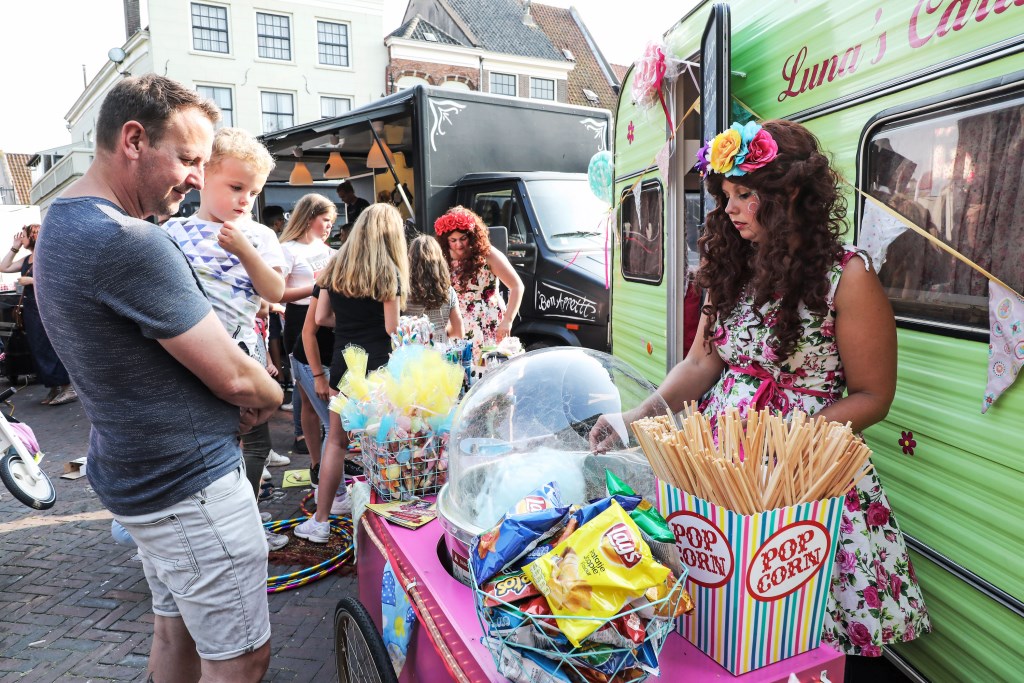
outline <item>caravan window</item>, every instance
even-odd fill
[[[986,100],[953,109],[949,108],[885,125],[867,140],[865,176],[865,190],[1018,291],[1024,288],[1024,188],[1024,98],[1019,93],[1014,97]],[[898,224],[871,215],[871,206],[865,205],[865,216],[859,227],[858,244],[875,249],[885,259],[878,273],[900,320],[988,332],[988,279],[912,230],[899,231]]]
[[[642,184],[640,190],[640,201],[638,206],[635,194],[627,190],[622,196],[619,220],[619,242],[621,246],[621,271],[625,280],[655,284],[660,284],[664,271],[663,202],[662,184],[658,181],[650,181]]]

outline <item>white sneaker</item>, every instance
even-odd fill
[[[281,549],[287,545],[289,541],[288,537],[286,535],[273,533],[268,530],[265,530],[265,535],[270,551],[276,551]]]
[[[293,411],[293,407],[292,403],[288,402],[289,403],[285,403],[280,406],[280,410],[284,411],[291,412]]]
[[[331,508],[331,514],[341,516],[351,516],[352,510],[352,506],[351,501],[347,494],[347,490],[340,493],[336,493]]]
[[[289,457],[278,453],[271,449],[269,453],[266,465],[269,467],[273,467],[289,465],[291,461]]]
[[[314,543],[325,544],[328,542],[330,535],[330,522],[319,522],[312,516],[294,528],[294,536],[304,539]]]
[[[261,523],[266,523],[271,522],[273,518],[271,512],[260,512]]]
[[[261,478],[263,480],[269,480],[273,477],[272,476],[268,469],[264,466],[263,471]]]

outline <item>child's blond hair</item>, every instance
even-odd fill
[[[207,165],[207,169],[215,169],[220,162],[227,158],[233,158],[243,163],[256,172],[268,176],[275,166],[275,161],[265,146],[261,143],[248,131],[238,128],[221,128],[216,132],[213,142],[211,158]]]
[[[375,203],[361,212],[348,238],[318,278],[317,283],[321,288],[337,292],[351,298],[370,298],[382,302],[398,298],[400,308],[405,308],[405,303],[409,290],[409,264],[407,247],[401,215],[396,208],[388,204]]]

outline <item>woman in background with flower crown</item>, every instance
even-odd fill
[[[800,124],[777,120],[763,123],[736,124],[710,141],[698,154],[698,168],[717,205],[707,216],[705,234],[700,238],[701,264],[696,283],[708,292],[696,338],[686,359],[673,368],[657,392],[675,412],[691,401],[699,401],[701,411],[712,417],[733,406],[745,417],[748,411],[765,408],[786,414],[798,410],[863,429],[885,418],[894,396],[896,380],[896,328],[891,306],[865,253],[840,242],[846,210],[837,175],[812,134]],[[878,657],[884,644],[911,640],[932,628],[904,541],[877,477],[872,473],[847,494],[822,640],[849,654]],[[624,417],[627,425],[639,416],[657,410],[658,400],[650,400],[633,414]],[[600,421],[592,433],[592,442],[600,449],[604,428]]]
[[[490,246],[487,227],[476,213],[461,206],[455,206],[435,221],[435,232],[450,268],[453,286],[458,294],[467,332],[471,332],[477,356],[481,346],[495,345],[509,335],[512,323],[518,312],[525,286],[504,254]],[[507,306],[498,289],[499,280],[510,292]]]

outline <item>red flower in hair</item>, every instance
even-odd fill
[[[466,212],[457,211],[459,212],[450,212],[443,215],[436,220],[434,226],[435,232],[439,237],[449,232],[455,231],[466,232],[472,232],[476,224],[474,217]]]

